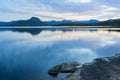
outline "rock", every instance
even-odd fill
[[[64,78],[60,80],[120,80],[120,54],[118,54],[110,57],[98,58],[96,59],[92,62],[83,64],[79,69],[77,68],[76,68],[78,64],[76,63],[75,62],[71,63],[65,63],[61,64],[60,72],[68,72],[72,73],[70,74]],[[75,65],[73,64],[75,63]]]
[[[70,74],[65,78],[61,80],[80,80],[80,69],[77,70],[73,73]]]
[[[92,63],[86,65],[85,63],[84,66],[82,66],[80,70],[81,70],[80,73],[79,77],[81,78],[78,80],[120,80],[120,53],[119,55],[115,55],[110,57],[100,58],[95,59]],[[77,79],[72,79],[75,80]]]
[[[48,71],[48,74],[52,76],[57,77],[57,76],[60,71],[61,65],[57,65],[55,66],[51,69]]]
[[[52,76],[57,77],[57,75],[60,73],[58,72],[63,73],[71,73],[77,70],[77,66],[81,65],[77,62],[68,62],[70,63],[65,63],[58,65],[54,66],[53,68],[48,71],[48,74]]]
[[[65,63],[61,64],[61,67],[60,72],[63,73],[71,73],[77,70],[77,66],[81,65],[77,62],[68,62],[70,63]]]

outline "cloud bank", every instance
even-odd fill
[[[92,18],[93,19],[98,19],[103,20],[111,18],[119,18],[120,16],[119,14],[120,12],[119,6],[120,2],[119,0],[115,1],[115,0],[97,0],[18,0],[1,0],[0,7],[0,14],[4,16],[2,18],[1,16],[0,20],[4,20],[19,19],[26,19],[32,16],[36,16],[42,19],[43,20],[60,20],[64,19],[77,20],[87,20]],[[5,16],[6,14],[7,16],[6,18]]]

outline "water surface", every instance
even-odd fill
[[[51,78],[47,73],[48,70],[55,65],[58,64],[65,62],[71,62],[76,61],[82,63],[90,62],[91,61],[96,58],[101,57],[110,56],[116,53],[120,53],[120,33],[116,31],[113,31],[108,29],[108,31],[96,29],[88,29],[86,30],[78,28],[67,28],[63,29],[49,29],[43,30],[36,35],[33,35],[27,32],[19,32],[15,31],[15,32],[10,30],[0,31],[0,80],[50,80]]]

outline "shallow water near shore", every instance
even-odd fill
[[[64,62],[72,62],[76,61],[83,64],[84,63],[89,62],[96,58],[101,57],[110,56],[116,53],[120,53],[120,32],[115,28],[81,28],[77,28],[73,27],[75,28],[48,28],[40,30],[36,35],[32,35],[29,31],[22,31],[8,29],[2,30],[0,32],[0,80],[49,80],[54,79],[47,74],[48,70],[54,66],[55,65],[60,64]],[[38,29],[39,28],[34,28],[34,30]],[[55,79],[58,80],[60,79]]]

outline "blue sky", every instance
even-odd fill
[[[112,18],[120,18],[120,8],[119,10],[120,4],[120,0],[1,0],[0,3],[0,21],[8,21],[22,19],[27,19],[33,16],[39,17],[40,19],[44,21],[45,20],[61,20],[65,19],[70,20],[82,20],[95,19],[104,20]]]

